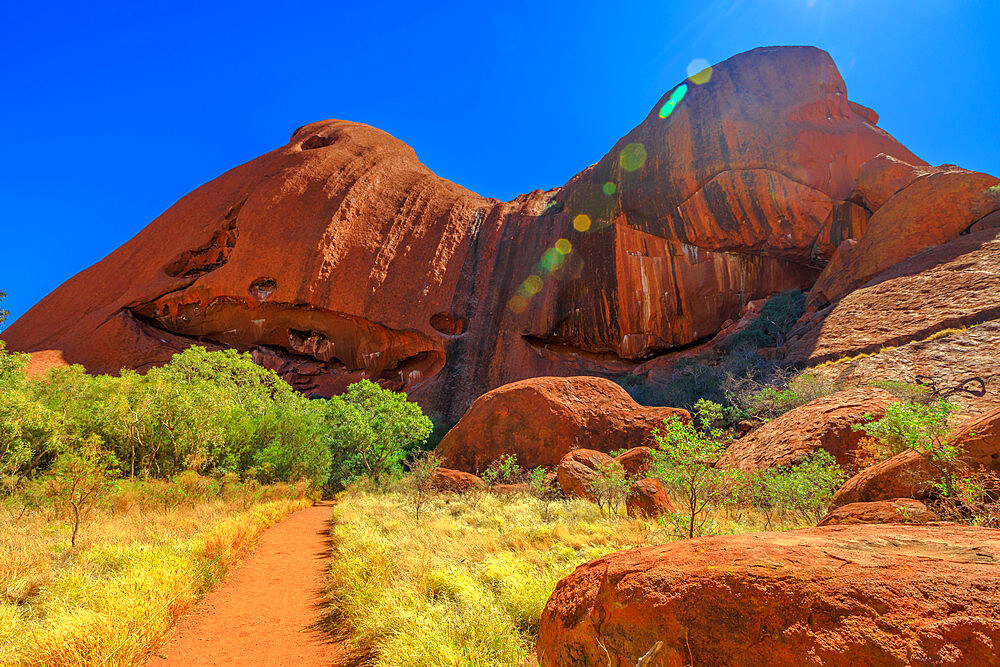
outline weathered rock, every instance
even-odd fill
[[[531,493],[531,488],[528,484],[522,483],[516,483],[514,484],[496,484],[489,488],[491,492],[498,495],[522,494]]]
[[[912,450],[907,450],[886,460],[862,470],[846,481],[833,497],[833,506],[838,507],[853,503],[882,501],[903,498],[926,499],[932,496],[933,490],[932,484],[939,476],[937,469],[921,454]]]
[[[1000,356],[995,353],[1000,347],[1000,321],[995,320],[964,330],[952,332],[936,338],[912,342],[899,347],[886,349],[867,356],[808,369],[810,373],[826,378],[842,387],[855,387],[882,380],[897,380],[914,383],[918,378],[925,378],[941,396],[946,397],[960,407],[960,415],[971,417],[990,411],[1000,405]]]
[[[732,443],[720,459],[718,465],[743,470],[753,470],[795,464],[819,449],[828,451],[841,466],[853,466],[857,445],[865,433],[853,430],[852,426],[865,423],[865,414],[877,419],[884,415],[886,407],[898,400],[886,390],[873,387],[862,387],[821,397],[792,410],[767,423]]]
[[[662,482],[654,478],[645,478],[636,482],[626,500],[626,508],[628,516],[635,517],[657,517],[676,511],[670,499]]]
[[[945,244],[927,250],[885,271],[863,287],[852,292],[831,308],[824,318],[792,332],[789,342],[789,358],[810,363],[816,363],[864,353],[876,352],[882,348],[925,339],[941,330],[1000,319],[1000,229],[990,229],[962,236]]]
[[[362,376],[400,390],[450,421],[460,415],[477,395],[512,381],[535,376],[626,372],[653,356],[710,337],[749,302],[786,289],[810,287],[819,273],[811,258],[821,235],[821,248],[860,228],[859,212],[846,205],[863,164],[882,153],[917,166],[923,163],[873,123],[874,113],[848,101],[843,81],[826,52],[806,47],[756,49],[714,66],[710,82],[674,88],[609,154],[556,190],[534,192],[505,203],[479,196],[432,174],[405,144],[373,128],[342,120],[304,125],[286,145],[222,175],[183,198],[121,248],[61,286],[3,332],[12,351],[49,351],[98,373],[160,365],[178,350],[197,343],[247,350],[309,395],[331,395]]]
[[[628,476],[635,478],[643,478],[649,471],[652,463],[651,448],[644,446],[631,448],[616,457]]]
[[[910,498],[898,498],[882,501],[850,503],[836,508],[819,521],[818,526],[857,524],[922,524],[938,521],[940,517],[923,503],[918,500]]]
[[[854,198],[869,211],[875,211],[880,208],[897,193],[917,179],[931,174],[947,171],[950,166],[933,167],[926,165],[914,165],[885,154],[879,154],[862,165],[858,177]]]
[[[976,470],[982,468],[988,471],[1000,472],[1000,406],[990,412],[975,419],[970,420],[961,425],[949,435],[949,442],[960,449],[963,462],[972,469]]]
[[[954,168],[920,177],[893,196],[873,214],[862,237],[845,258],[835,257],[817,280],[810,293],[809,302],[820,304],[835,302],[887,269],[924,250],[957,238],[975,223],[1000,207],[1000,203],[990,188],[1000,184],[1000,180],[989,175]]]
[[[663,645],[650,665],[787,665],[818,664],[847,667],[881,665],[996,664],[1000,632],[1000,531],[972,527],[882,525],[878,526],[831,526],[776,533],[739,534],[697,539],[615,553],[582,565],[558,583],[542,614],[536,653],[541,667],[631,667],[659,641]]]
[[[485,482],[477,476],[466,472],[444,468],[438,468],[432,475],[429,484],[431,488],[437,491],[442,492],[465,493],[486,488]]]
[[[559,486],[565,496],[593,500],[594,497],[589,485],[597,478],[599,469],[609,466],[621,466],[614,458],[600,451],[585,449],[575,449],[566,454],[560,462],[556,471]]]
[[[493,461],[506,454],[515,455],[522,468],[557,465],[569,451],[577,448],[594,449],[607,452],[641,445],[650,440],[652,430],[661,425],[665,417],[676,416],[687,421],[689,415],[685,410],[673,408],[653,408],[640,406],[619,386],[609,380],[593,377],[540,377],[505,385],[478,398],[461,419],[446,435],[436,450],[453,468],[471,471],[483,470]]]

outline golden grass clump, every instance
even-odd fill
[[[70,525],[53,505],[24,511],[14,498],[0,505],[0,665],[130,665],[143,662],[145,653],[157,646],[176,619],[253,545],[262,531],[288,514],[311,504],[291,488],[268,494],[255,493],[249,503],[245,492],[210,496],[177,494],[185,500],[164,505],[149,484],[162,491],[163,482],[129,482],[85,519],[75,549],[70,550]]]
[[[353,644],[356,651],[379,667],[430,666],[521,666],[532,663],[540,613],[558,581],[582,563],[615,551],[674,540],[674,530],[655,521],[603,515],[596,505],[582,500],[552,501],[546,511],[543,502],[527,494],[437,495],[425,504],[418,524],[411,496],[395,490],[375,491],[356,486],[339,495],[335,514],[330,591],[332,621]],[[762,528],[764,518],[746,513],[737,522],[722,509],[713,514],[720,533]]]

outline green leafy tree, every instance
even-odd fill
[[[555,496],[554,492],[549,483],[549,472],[544,468],[539,466],[531,470],[528,474],[528,484],[531,495],[540,500],[543,504],[542,511],[542,517],[543,521],[548,521],[550,517],[550,506]]]
[[[595,474],[587,483],[588,489],[602,513],[613,515],[618,513],[620,507],[625,501],[634,486],[634,480],[628,477],[621,465],[616,460],[603,464],[598,464],[594,470]]]
[[[108,491],[117,473],[118,460],[111,453],[103,449],[102,444],[97,436],[92,436],[73,448],[62,452],[56,459],[49,473],[46,494],[56,502],[67,506],[72,509],[73,523],[71,546],[75,548],[75,543],[82,520]]]
[[[390,470],[398,470],[408,451],[417,447],[427,439],[433,428],[431,420],[422,413],[420,406],[407,400],[406,394],[385,389],[368,380],[362,380],[349,386],[345,394],[328,399],[325,419],[329,430],[330,445],[335,461],[331,483],[335,487],[362,473],[377,481]]]
[[[716,468],[715,464],[725,450],[728,443],[727,435],[719,429],[700,430],[692,423],[684,423],[674,415],[664,420],[663,428],[654,429],[653,434],[656,445],[652,452],[652,476],[658,478],[673,495],[681,499],[680,523],[689,538],[701,533],[709,518],[709,510],[723,503],[733,488],[734,476],[730,471]]]
[[[420,518],[420,511],[425,502],[433,492],[432,486],[434,474],[441,465],[442,461],[440,456],[432,451],[425,451],[415,450],[407,462],[408,474],[407,479],[414,498],[415,516],[418,523]]]
[[[860,430],[872,437],[881,448],[881,455],[886,458],[907,450],[917,451],[939,474],[938,490],[945,496],[951,496],[954,491],[955,475],[962,466],[960,449],[948,440],[950,417],[958,408],[942,398],[927,404],[913,403],[895,403],[888,406],[884,416],[878,419],[866,414],[866,423],[853,426],[853,430]]]
[[[756,509],[764,515],[767,527],[772,527],[772,520],[778,516],[806,520],[816,523],[827,513],[834,494],[846,478],[846,474],[826,450],[818,450],[796,464],[791,466],[758,470],[744,475],[743,480],[749,492],[744,495]]]

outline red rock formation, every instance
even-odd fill
[[[620,466],[616,459],[602,452],[588,449],[576,449],[567,453],[560,462],[556,470],[557,480],[560,488],[565,496],[593,500],[594,496],[590,487],[591,483],[597,478],[599,469],[611,466]]]
[[[431,488],[440,492],[465,493],[476,490],[486,488],[485,482],[480,478],[475,475],[461,471],[444,468],[438,468],[432,475],[429,483]]]
[[[628,476],[635,478],[642,478],[649,472],[651,465],[651,447],[641,446],[631,448],[616,457]]]
[[[939,517],[922,502],[911,498],[897,498],[895,499],[871,502],[857,502],[844,505],[833,510],[820,520],[817,526],[859,524],[922,524],[938,521]]]
[[[150,368],[194,342],[247,349],[305,393],[327,395],[364,376],[406,391],[426,407],[454,419],[482,392],[526,377],[630,370],[645,359],[711,336],[750,300],[813,284],[820,260],[839,239],[861,232],[865,215],[848,204],[863,164],[882,153],[918,167],[922,162],[875,125],[876,114],[847,100],[844,83],[828,55],[815,48],[759,48],[716,65],[708,83],[687,82],[668,92],[646,119],[599,161],[556,190],[530,193],[505,204],[479,196],[432,174],[406,145],[373,128],[344,121],[324,121],[299,128],[286,145],[228,172],[181,199],[123,247],[62,285],[3,333],[11,350],[46,351],[97,372]]]
[[[967,421],[949,435],[949,442],[961,450],[963,462],[971,468],[1000,472],[1000,406],[990,412],[978,418]]]
[[[515,455],[521,467],[554,466],[571,450],[582,448],[609,452],[650,442],[652,429],[662,425],[664,418],[675,416],[687,420],[690,416],[683,409],[643,407],[637,404],[620,386],[607,379],[583,376],[567,378],[542,377],[508,384],[480,396],[461,419],[444,437],[436,450],[449,466],[468,471],[482,470],[505,454]]]
[[[980,220],[1000,208],[1000,203],[990,188],[1000,184],[1000,180],[992,176],[956,168],[935,171],[918,178],[891,197],[873,214],[857,244],[843,257],[834,257],[814,285],[810,294],[810,301],[819,304],[835,302],[883,271],[924,250],[956,238]]]
[[[899,401],[892,394],[879,388],[865,387],[840,392],[819,398],[792,410],[765,424],[731,444],[719,461],[720,466],[746,470],[753,470],[794,464],[821,448],[833,455],[839,465],[847,467],[853,466],[857,445],[865,433],[852,430],[852,426],[865,423],[865,414],[877,419],[884,415],[886,406]]]
[[[645,478],[636,482],[626,500],[626,508],[628,516],[635,517],[657,517],[676,511],[670,499],[662,482],[654,478]]]
[[[1000,636],[1000,531],[960,526],[827,526],[779,533],[738,534],[691,540],[615,553],[584,564],[558,583],[542,614],[536,653],[541,667],[631,667],[658,642],[663,642],[651,665],[786,665],[821,664],[836,667],[892,665],[995,664]]]
[[[940,477],[938,471],[919,452],[908,450],[886,460],[862,470],[846,481],[833,497],[834,508],[853,503],[882,501],[901,498],[928,499],[933,493],[932,483]]]

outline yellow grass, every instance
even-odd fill
[[[143,501],[142,483],[130,485],[106,507],[96,511],[83,522],[75,551],[69,549],[70,526],[52,506],[28,512],[18,520],[21,506],[12,501],[0,507],[0,665],[142,665],[144,654],[158,645],[176,618],[213,584],[256,540],[262,531],[288,514],[311,503],[293,496],[254,503],[235,496],[203,498],[168,508]]]
[[[354,487],[339,496],[334,529],[330,593],[333,618],[361,653],[381,667],[423,666],[520,666],[534,663],[534,646],[541,612],[557,581],[585,562],[614,551],[674,540],[673,531],[650,520],[637,520],[622,516],[604,517],[594,504],[580,500],[552,502],[547,516],[542,502],[525,494],[495,496],[488,494],[435,496],[422,508],[419,524],[409,495],[396,491],[377,493]],[[733,532],[763,528],[757,518],[737,524],[720,511],[715,516],[720,531]]]

